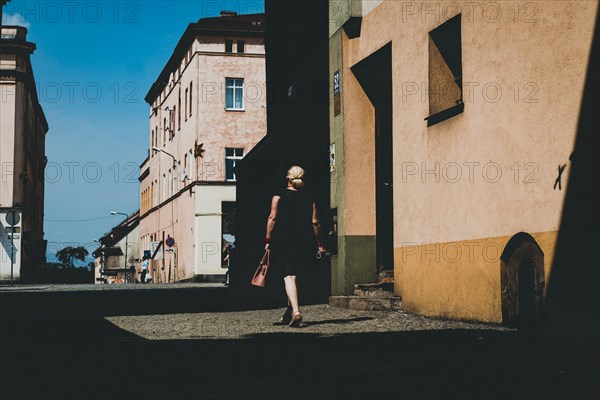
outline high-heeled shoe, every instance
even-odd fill
[[[285,313],[283,315],[280,319],[280,323],[285,325],[289,324],[292,320],[292,310],[293,310],[291,306],[288,306],[286,309]]]
[[[296,313],[289,324],[290,327],[299,327],[303,319],[302,315],[300,313]]]

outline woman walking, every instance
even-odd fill
[[[320,242],[320,226],[315,203],[313,197],[303,191],[305,170],[298,166],[292,166],[286,174],[287,188],[272,197],[271,210],[267,224],[266,241],[265,250],[271,252],[271,241],[273,237],[275,267],[283,276],[288,302],[288,307],[281,321],[283,323],[293,327],[298,327],[303,319],[299,308],[298,293],[296,281],[297,277],[312,259],[315,238],[318,246],[318,251],[322,253],[327,252]]]

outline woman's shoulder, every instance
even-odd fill
[[[282,190],[275,192],[273,196],[277,196],[281,198],[285,198],[291,196],[296,196],[300,198],[306,199],[307,201],[314,202],[314,197],[312,193],[301,190],[299,191],[287,189],[282,189]]]
[[[274,196],[278,196],[283,198],[298,192],[284,188],[278,191],[274,194]]]

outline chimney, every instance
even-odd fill
[[[3,9],[4,5],[10,1],[11,0],[0,0],[0,31],[3,23]]]
[[[230,17],[237,16],[237,12],[235,11],[222,10],[220,13],[220,17]]]

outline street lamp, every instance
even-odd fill
[[[124,270],[124,284],[126,284],[127,270],[127,265],[128,245],[128,234],[127,232],[125,237],[126,241],[125,246],[125,251]],[[115,211],[111,211],[110,214],[113,215],[122,215],[126,217],[128,219],[129,215],[125,213]]]
[[[153,145],[152,150],[156,152],[161,152],[166,154],[172,158],[173,160],[173,165],[176,166],[176,162],[177,162],[175,157],[170,153],[166,151],[155,146],[154,147]]]

